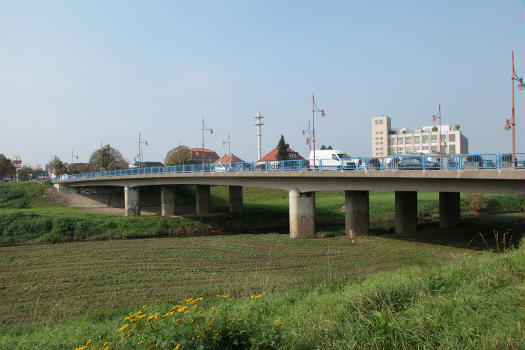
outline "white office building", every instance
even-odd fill
[[[439,131],[439,125],[435,126],[425,126],[420,129],[413,130],[405,128],[401,128],[395,129],[391,128],[391,118],[387,116],[372,117],[372,156],[377,157],[404,154],[439,154],[439,136],[441,133],[441,154],[463,154],[468,153],[468,139],[464,136],[459,128],[454,128],[449,125],[442,125]]]

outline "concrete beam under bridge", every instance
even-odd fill
[[[369,191],[345,191],[345,232],[347,237],[352,238],[361,234],[368,234],[369,228]]]
[[[416,232],[417,228],[417,192],[413,191],[395,191],[395,221],[396,219],[395,232],[398,233],[411,233]]]
[[[175,215],[175,187],[173,186],[161,186],[161,215],[164,216],[171,216]]]
[[[459,223],[460,219],[460,192],[439,192],[439,204],[440,226],[442,228],[452,228],[456,227]]]
[[[232,213],[242,213],[243,209],[243,187],[241,186],[229,186],[229,212]]]
[[[310,192],[302,193],[297,190],[291,190],[289,193],[289,211],[290,233],[290,238],[304,238],[313,236],[315,233],[315,192]]]
[[[211,204],[210,185],[196,185],[196,209],[197,215],[206,215],[211,213]]]
[[[125,186],[124,188],[125,214],[127,216],[140,216],[140,192],[139,187],[135,187]]]

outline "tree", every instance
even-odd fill
[[[18,176],[19,181],[28,181],[32,179],[32,175],[35,171],[36,170],[30,167],[31,166],[24,165],[23,167],[19,169]]]
[[[84,163],[78,163],[76,164],[67,164],[67,173],[70,174],[76,174],[85,173],[89,172],[89,165]]]
[[[278,151],[277,156],[277,160],[281,161],[283,160],[287,160],[288,158],[288,151],[289,145],[285,143],[284,137],[282,134],[277,145]]]
[[[455,124],[454,129],[455,130],[460,130],[460,125],[459,124]]]
[[[433,126],[432,129],[433,133],[434,132],[438,131],[438,127],[437,126]]]
[[[332,146],[330,145],[325,149],[329,150],[333,150]]]
[[[324,145],[323,144],[320,148],[320,150],[325,150],[328,148]]]
[[[190,164],[191,160],[190,151],[188,147],[183,145],[180,145],[168,151],[163,163],[167,166],[173,166],[186,164]]]
[[[66,174],[67,174],[67,166],[55,155],[53,159],[52,159],[49,164],[52,168],[53,166],[55,176],[60,176]]]
[[[124,169],[128,168],[129,164],[124,158],[120,152],[108,144],[97,150],[93,152],[90,157],[89,164],[93,171],[97,171],[104,170],[109,170]]]
[[[16,170],[11,160],[7,158],[4,154],[0,154],[0,180],[7,177],[14,177],[15,175]]]

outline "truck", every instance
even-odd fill
[[[309,168],[332,169],[347,169],[351,170],[356,169],[357,165],[351,158],[350,156],[345,153],[341,150],[331,149],[333,150],[315,150],[315,160],[314,157],[314,150],[311,151],[309,157]]]

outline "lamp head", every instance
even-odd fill
[[[511,128],[510,120],[508,119],[506,119],[505,126],[504,125],[504,130],[509,131]]]
[[[435,121],[436,120],[436,116],[434,115],[432,115],[432,121]]]
[[[321,116],[324,117],[325,115],[324,109],[322,109],[321,112]]]
[[[521,91],[525,89],[525,84],[523,82],[523,78],[519,78],[519,82],[517,86],[518,90],[520,90]]]

